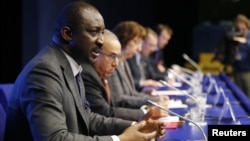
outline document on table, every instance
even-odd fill
[[[177,128],[179,125],[180,124],[180,120],[178,116],[166,116],[168,117],[164,117],[157,119],[159,120],[157,121],[164,122],[164,127],[167,128]]]
[[[174,100],[170,99],[168,102],[168,107],[169,109],[178,108],[186,108],[189,107],[185,104],[182,104],[184,103],[180,100]]]
[[[188,91],[186,90],[154,90],[154,92],[153,90],[151,94],[154,95],[183,95],[188,94]]]

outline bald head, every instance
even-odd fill
[[[111,31],[107,29],[105,29],[104,32],[104,42],[102,50],[112,50],[112,48],[113,46],[118,49],[119,49],[120,51],[121,47],[118,37]]]

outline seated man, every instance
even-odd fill
[[[156,26],[155,30],[158,35],[158,40],[157,45],[158,49],[152,53],[151,54],[150,56],[154,63],[153,64],[154,67],[156,71],[158,71],[162,73],[167,73],[167,70],[165,66],[166,65],[164,61],[164,48],[166,48],[174,33],[172,28],[168,25],[166,24],[160,23]]]
[[[86,91],[86,97],[90,104],[91,111],[110,117],[116,117],[128,120],[138,121],[147,113],[144,117],[149,117],[155,119],[166,116],[166,112],[163,111],[157,108],[153,107],[148,108],[145,112],[139,108],[129,108],[125,106],[121,106],[114,100],[118,97],[115,93],[111,93],[108,84],[107,78],[111,76],[117,66],[119,62],[121,51],[121,45],[115,34],[105,29],[104,36],[105,40],[102,49],[98,58],[94,64],[84,64],[84,68],[82,74],[83,79]],[[139,99],[135,96],[131,96],[131,99],[134,98],[140,103],[145,100],[150,99],[146,96]],[[150,98],[152,100],[156,99]],[[127,100],[126,98],[122,100]]]
[[[52,42],[45,47],[26,65],[17,78],[9,98],[8,105],[6,125],[4,139],[6,141],[57,141],[61,140],[68,141],[120,141],[153,139],[164,134],[161,123],[157,122],[157,128],[152,129],[146,133],[143,129],[148,122],[143,121],[132,125],[131,121],[114,118],[108,118],[91,111],[87,105],[84,89],[80,75],[82,68],[81,64],[88,62],[94,62],[99,54],[98,51],[102,46],[104,38],[103,33],[105,26],[103,18],[97,9],[91,5],[82,1],[73,1],[64,7],[57,20],[55,31],[52,38]]]

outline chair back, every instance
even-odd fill
[[[6,112],[1,103],[0,104],[0,141],[3,141],[4,139],[5,130],[6,120]]]

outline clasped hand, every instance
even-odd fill
[[[157,137],[161,138],[163,137],[165,133],[165,129],[163,128],[164,124],[164,123],[156,121],[157,120],[148,119],[150,120],[143,120],[129,127],[120,135],[119,134],[120,141],[155,141]]]

